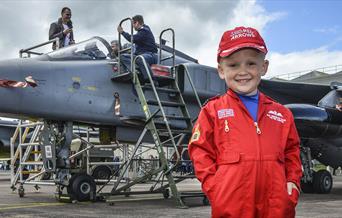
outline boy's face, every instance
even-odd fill
[[[244,95],[253,95],[257,93],[257,88],[262,76],[267,72],[268,66],[268,61],[263,59],[265,55],[256,50],[251,48],[245,48],[235,52],[227,57],[221,58],[220,62],[218,66],[218,70],[220,78],[225,80],[227,86],[237,93]]]

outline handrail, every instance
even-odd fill
[[[194,84],[192,80],[189,72],[186,66],[185,65],[181,65],[183,66],[185,70],[184,70],[190,83],[192,89],[194,93],[198,104],[200,108],[202,108],[202,104],[201,102],[198,94]]]
[[[118,56],[118,69],[119,75],[121,72],[121,54],[122,52],[130,50],[130,52],[131,60],[130,58],[131,63],[131,67],[130,65],[131,71],[132,73],[133,71],[133,38],[133,22],[132,18],[128,17],[120,21],[119,26],[121,27],[123,23],[129,20],[131,24],[131,41],[130,39],[131,47],[129,48],[121,49],[121,33],[118,32],[118,41],[119,45]]]
[[[160,33],[159,40],[159,44],[160,48],[159,49],[158,64],[161,64],[162,61],[167,60],[171,58],[172,58],[172,68],[173,70],[172,75],[175,79],[175,56],[176,58],[175,49],[175,33],[173,29],[172,28],[168,28],[164,30]],[[168,32],[166,31],[171,31],[172,35],[172,55],[169,56],[165,58],[162,58],[162,45],[163,47],[162,40],[163,40],[162,37],[165,32]]]
[[[25,49],[21,49],[19,52],[19,57],[22,58],[22,54],[25,53],[29,54],[28,55],[29,58],[30,56],[30,54],[40,55],[43,53],[41,53],[30,51],[31,50],[38,48],[51,43],[56,43],[56,48],[58,49],[60,45],[59,44],[59,38],[55,37],[57,38],[52,39],[48,41],[31,47]]]
[[[340,64],[341,65],[328,66],[306,70],[299,71],[287,73],[277,74],[279,75],[274,75],[273,77],[269,76],[265,76],[265,78],[277,78],[287,80],[291,80],[305,75],[314,71],[317,71],[322,73],[331,74],[337,73],[341,71],[342,71],[342,65]]]
[[[165,170],[165,174],[167,174],[173,170],[178,164],[180,159],[180,155],[177,148],[174,138],[171,131],[170,125],[168,124],[165,112],[163,108],[155,86],[147,64],[145,58],[141,55],[139,55],[134,58],[133,71],[133,81],[135,81],[139,80],[137,74],[136,76],[135,67],[136,60],[140,58],[142,61],[146,70],[152,88],[156,99],[164,120],[165,122],[166,128],[170,137],[172,144],[176,152],[177,157],[175,165],[170,168],[166,171]],[[148,116],[151,116],[151,114],[148,114]],[[146,110],[145,113],[147,112]]]

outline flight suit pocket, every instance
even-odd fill
[[[246,175],[245,164],[240,153],[234,152],[224,152],[218,157],[217,162],[218,168],[218,172],[215,179],[216,180],[215,184],[213,188],[214,196],[212,204],[212,209],[214,213],[219,215],[221,210],[228,207],[232,209],[234,204],[236,208],[236,205],[240,202],[244,202],[245,197],[248,190],[246,187],[246,181],[248,181],[248,175]]]
[[[299,196],[299,191],[295,188],[292,189],[292,194],[290,195],[288,195],[290,202],[290,204],[294,206],[295,207],[297,205]]]
[[[231,152],[226,152],[219,156],[219,157],[217,161],[217,165],[221,165],[232,164],[240,162],[241,155],[239,154],[241,153]]]
[[[295,202],[290,200],[290,196],[287,191],[287,183],[285,173],[285,159],[283,154],[279,153],[274,155],[274,159],[269,162],[270,163],[269,167],[270,173],[272,180],[270,183],[271,184],[269,196],[270,196],[269,201],[270,208],[269,209],[269,213],[275,215],[275,217],[293,217],[295,205]],[[293,194],[293,200],[295,200],[295,194]]]

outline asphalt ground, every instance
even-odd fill
[[[55,188],[51,186],[42,186],[40,190],[36,191],[34,187],[29,185],[25,186],[25,197],[19,198],[18,194],[9,188],[10,184],[8,175],[0,171],[0,217],[82,217],[171,217],[210,217],[210,206],[203,206],[202,198],[189,198],[184,200],[189,209],[183,209],[177,208],[175,202],[171,199],[164,199],[161,194],[145,195],[139,195],[127,197],[123,196],[116,196],[110,199],[110,202],[95,202],[61,203],[55,200],[54,195]],[[327,218],[342,218],[342,176],[338,176],[334,178],[334,186],[331,194],[301,194],[299,203],[297,207],[297,217],[307,217],[314,218],[318,217]],[[183,190],[189,190],[191,189],[198,190],[200,184],[195,180],[190,180],[180,184],[179,188]],[[143,189],[146,184],[138,184],[137,189]]]

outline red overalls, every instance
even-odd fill
[[[234,217],[239,218],[270,217],[279,218],[295,216],[295,207],[297,203],[299,194],[297,190],[292,189],[292,195],[288,195],[286,183],[290,181],[294,182],[299,188],[302,172],[300,158],[299,139],[291,112],[286,108],[261,93],[259,97],[258,114],[257,122],[255,122],[243,104],[235,93],[229,90],[225,95],[212,99],[201,111],[193,131],[193,135],[189,145],[189,153],[194,165],[196,176],[201,181],[203,190],[209,199],[212,209],[212,217]]]

